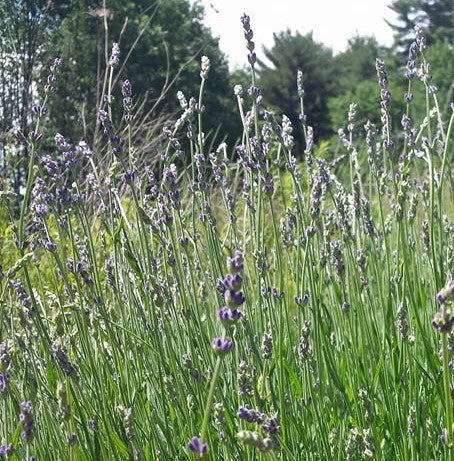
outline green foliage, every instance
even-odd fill
[[[101,118],[109,135],[88,154],[63,139],[51,153],[39,139],[30,140],[29,172],[18,220],[11,213],[9,188],[0,191],[0,416],[0,450],[15,449],[9,460],[26,459],[84,461],[117,460],[171,461],[193,459],[263,461],[365,460],[453,460],[453,448],[440,437],[452,423],[453,300],[452,265],[454,250],[452,173],[454,114],[441,111],[436,99],[414,89],[432,118],[423,123],[414,120],[415,133],[396,129],[392,137],[409,141],[392,149],[386,133],[369,131],[367,140],[358,124],[362,117],[387,123],[390,114],[367,97],[379,92],[375,83],[366,79],[357,91],[372,113],[351,115],[342,155],[333,157],[331,143],[308,144],[304,160],[294,159],[291,130],[257,110],[251,123],[245,123],[237,156],[228,156],[225,145],[214,152],[202,134],[208,112],[185,112],[185,119],[170,125],[171,136],[153,173],[141,175],[135,154],[139,136],[114,142],[108,112]],[[174,137],[190,129],[188,163],[179,167],[172,163],[182,149]],[[398,101],[401,76],[391,69],[385,86],[393,92],[391,107]],[[236,99],[242,119],[258,103],[247,96]],[[34,128],[53,121],[53,113],[33,117]],[[88,161],[91,177],[76,174],[84,160]],[[199,68],[194,69],[195,84],[200,83]],[[357,153],[368,150],[367,156],[358,160]],[[266,94],[260,106],[268,110]],[[124,150],[110,152],[120,142]],[[121,111],[118,103],[106,108]],[[416,101],[404,108],[411,113]],[[117,95],[120,80],[111,89]],[[444,50],[436,52],[442,63]]]
[[[425,30],[430,44],[440,41],[450,44],[454,43],[454,6],[452,0],[393,0],[389,8],[397,14],[398,24],[388,23],[395,32],[395,45],[405,53],[409,44],[416,25],[422,26]]]
[[[346,118],[350,104],[353,103],[357,104],[357,114],[356,121],[358,126],[362,126],[369,120],[377,125],[380,125],[380,114],[378,110],[380,99],[380,94],[378,86],[375,80],[365,80],[358,83],[355,89],[330,99],[328,104],[329,112],[333,127],[340,128],[345,128]],[[392,104],[390,109],[391,125],[400,128],[400,119],[404,110],[403,96],[403,88],[394,82],[389,86],[392,96]]]
[[[376,77],[375,64],[376,58],[384,55],[385,51],[383,47],[379,45],[374,37],[362,36],[357,35],[348,41],[348,45],[346,50],[335,56],[335,63],[337,74],[336,79],[339,91],[343,92],[355,90],[357,84],[365,80],[371,80]]]
[[[188,98],[198,96],[198,87],[192,76],[199,66],[200,56],[205,55],[211,59],[210,79],[207,83],[205,105],[209,110],[205,128],[206,133],[221,128],[221,132],[236,136],[238,125],[228,114],[235,108],[231,102],[227,62],[218,45],[218,41],[202,23],[203,10],[197,3],[192,5],[186,0],[171,0],[152,2],[110,0],[106,2],[106,11],[98,7],[98,3],[91,0],[78,0],[71,3],[71,9],[58,31],[53,35],[52,45],[48,47],[49,53],[57,53],[68,60],[63,76],[65,83],[61,88],[61,98],[52,102],[52,109],[56,116],[54,123],[73,140],[81,137],[92,138],[96,121],[96,107],[100,105],[99,99],[104,76],[102,72],[112,42],[120,42],[121,59],[119,79],[131,79],[135,102],[139,99],[136,95],[146,96],[143,113],[153,109],[152,115],[166,114],[171,117],[179,106],[176,96],[177,90],[182,90]],[[116,97],[118,106],[122,96],[117,92]],[[106,32],[108,47],[106,52]]]
[[[306,35],[296,34],[287,31],[274,35],[274,43],[273,47],[264,51],[266,60],[259,61],[259,82],[265,97],[269,103],[288,116],[295,126],[299,126],[299,101],[295,94],[297,69],[302,69],[304,76],[304,108],[307,118],[307,124],[314,127],[314,133],[317,138],[322,138],[332,133],[329,118],[327,112],[327,102],[330,96],[336,94],[336,67],[331,50],[313,39],[312,32]],[[302,142],[300,130],[296,130],[296,138],[301,148]]]

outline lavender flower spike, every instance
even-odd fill
[[[208,57],[206,56],[202,56],[201,61],[201,68],[200,77],[204,80],[206,80],[207,79],[210,68],[210,61]]]
[[[21,438],[26,442],[30,442],[33,438],[34,419],[33,414],[33,404],[29,401],[25,401],[21,403],[21,411],[19,419],[23,429],[21,433]]]
[[[113,68],[118,66],[119,62],[120,52],[119,44],[115,42],[112,45],[112,49],[111,54],[108,65]]]

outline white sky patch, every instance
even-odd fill
[[[299,31],[303,35],[313,30],[314,39],[332,48],[335,53],[342,51],[346,48],[348,39],[356,35],[374,35],[380,44],[391,45],[393,38],[393,34],[385,19],[396,23],[395,15],[387,6],[392,0],[207,0],[202,0],[206,15],[205,24],[210,27],[214,35],[220,37],[220,47],[227,55],[231,69],[247,64],[245,44],[240,18],[245,11],[251,18],[251,26],[254,32],[254,40],[258,57],[263,58],[262,51],[262,46],[271,47],[273,43],[273,33],[289,29],[293,32]]]

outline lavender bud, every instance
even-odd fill
[[[112,45],[112,49],[110,58],[108,64],[110,67],[114,68],[118,66],[119,64],[120,51],[118,42],[117,44],[115,41]]]
[[[212,340],[212,348],[215,354],[220,356],[224,356],[225,355],[232,349],[233,345],[233,341],[229,338],[221,339],[223,338],[216,338]]]
[[[210,68],[210,61],[208,57],[206,56],[202,56],[201,61],[201,67],[200,78],[201,76],[202,80],[206,80],[207,79]]]
[[[196,454],[200,457],[202,457],[207,454],[208,450],[208,446],[206,443],[202,443],[202,441],[197,437],[193,437],[187,444],[187,446],[188,450],[195,454]]]

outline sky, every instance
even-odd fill
[[[348,39],[358,34],[363,35],[374,35],[380,44],[387,45],[392,43],[392,32],[384,19],[395,22],[395,15],[387,6],[392,0],[200,0],[205,8],[205,24],[210,27],[214,35],[220,37],[220,47],[226,54],[229,60],[229,67],[233,69],[247,64],[246,53],[240,18],[245,11],[251,18],[251,23],[258,56],[263,46],[271,47],[273,43],[273,33],[289,29],[293,32],[299,31],[303,35],[313,30],[314,39],[332,48],[335,53],[342,51],[346,48]]]

